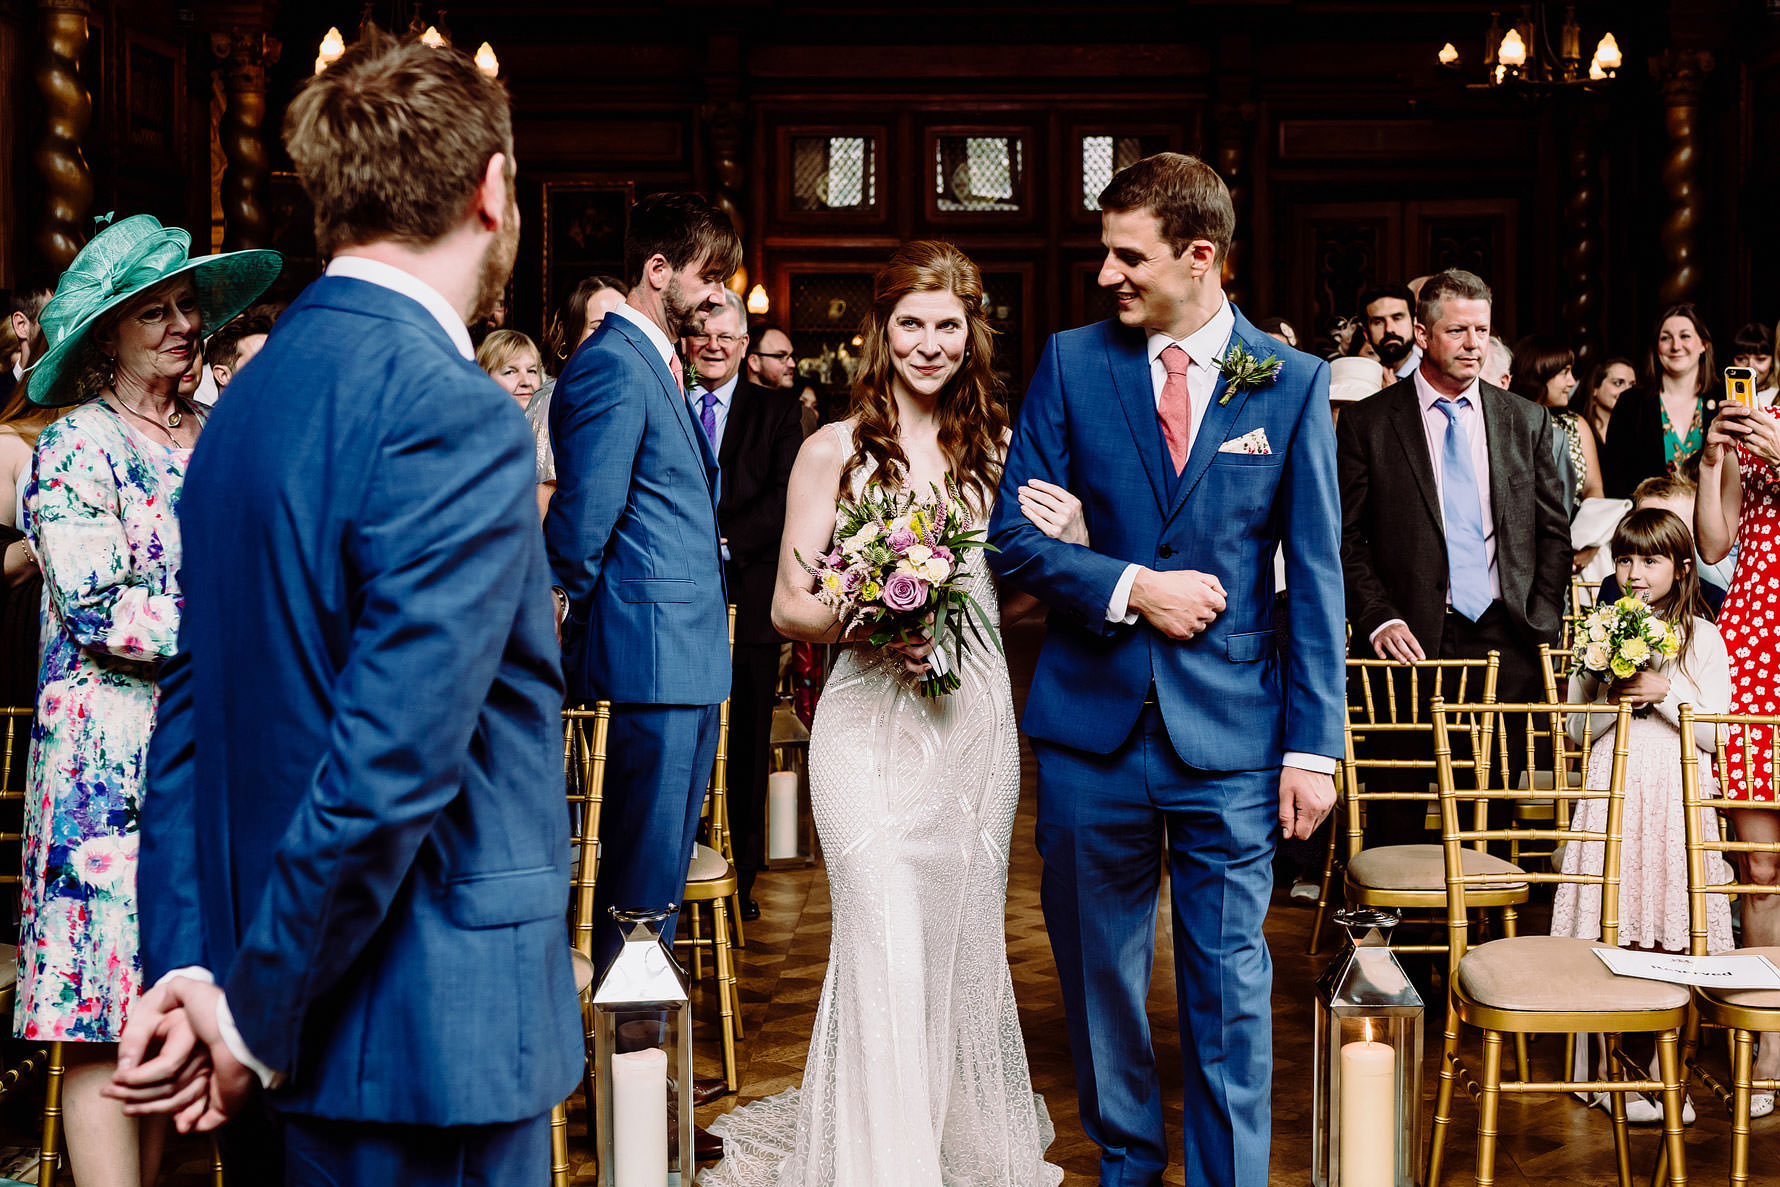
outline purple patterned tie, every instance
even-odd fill
[[[702,392],[701,402],[700,421],[708,439],[714,450],[716,446],[717,421],[715,408],[718,402],[718,396],[713,392],[706,390]]]

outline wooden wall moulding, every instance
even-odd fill
[[[1064,191],[1068,196],[1068,221],[1098,231],[1100,219],[1097,195],[1118,171],[1135,161],[1161,151],[1188,151],[1184,129],[1180,123],[1146,122],[1120,122],[1108,120],[1103,122],[1072,124],[1067,127],[1063,146],[1071,179]]]
[[[1031,226],[1037,222],[1034,177],[1041,174],[1041,163],[1035,157],[1037,138],[1031,125],[953,125],[935,124],[924,129],[923,150],[915,171],[922,180],[926,220],[936,225],[1017,228]]]
[[[593,112],[579,116],[527,117],[514,120],[515,151],[523,171],[553,170],[583,173],[595,169],[621,169],[690,175],[688,118],[625,118],[611,113]]]
[[[602,274],[623,275],[623,246],[630,209],[634,202],[635,186],[629,181],[552,180],[542,185],[542,307],[547,316],[561,308],[569,292],[585,277]]]
[[[92,116],[92,97],[80,70],[88,42],[90,6],[82,0],[40,0],[41,11],[35,82],[44,110],[34,156],[35,168],[42,182],[42,197],[33,242],[39,266],[57,273],[67,267],[87,239],[95,184],[82,147]]]
[[[126,155],[151,168],[180,167],[186,154],[186,98],[184,48],[176,43],[124,29],[121,50],[123,76],[124,116],[122,147]]]
[[[844,227],[881,226],[887,218],[886,173],[888,130],[884,124],[853,123],[845,124],[780,124],[770,141],[769,180],[776,222],[807,227]]]
[[[1453,122],[1428,119],[1331,119],[1287,117],[1277,123],[1277,154],[1282,163],[1333,161],[1341,162],[1405,160],[1432,160],[1523,159],[1528,137],[1524,124],[1499,120],[1467,120],[1462,135],[1455,135]]]

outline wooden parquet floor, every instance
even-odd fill
[[[739,1049],[741,1093],[699,1111],[701,1123],[736,1105],[798,1084],[827,961],[830,903],[822,870],[815,868],[764,873],[755,887],[763,918],[747,927],[748,948],[740,955],[740,979],[746,1036]],[[1048,1157],[1065,1168],[1067,1186],[1087,1187],[1097,1182],[1097,1151],[1080,1131],[1062,1009],[1038,897],[1039,864],[1032,838],[1031,761],[1027,761],[1025,804],[1014,835],[1007,921],[1008,949],[1036,1090],[1044,1095],[1059,1134]],[[1277,969],[1273,994],[1276,1055],[1271,1183],[1283,1187],[1306,1187],[1310,1182],[1311,982],[1328,958],[1304,955],[1312,913],[1280,892],[1267,928]],[[1496,1182],[1504,1187],[1545,1184],[1603,1187],[1616,1182],[1611,1128],[1606,1114],[1567,1096],[1504,1099]],[[1150,1012],[1167,1101],[1174,1101],[1169,1140],[1178,1157],[1180,1072],[1168,920],[1165,910],[1160,922]],[[1701,1116],[1687,1134],[1688,1176],[1695,1185],[1728,1182],[1729,1121],[1697,1085],[1691,1094]],[[1472,1182],[1476,1109],[1461,1096],[1449,1143],[1447,1184]],[[1780,1116],[1754,1123],[1752,1182],[1780,1185]],[[698,1048],[700,1076],[720,1075],[715,999],[708,983],[700,990]],[[1023,697],[1042,628],[1015,628],[1008,641],[1018,697]],[[570,1122],[576,1183],[590,1187],[597,1182],[578,1099]],[[1636,1180],[1648,1183],[1661,1131],[1635,1128],[1630,1142]],[[1432,1112],[1433,1079],[1439,1050],[1439,1019],[1429,1012],[1423,1134]],[[200,1150],[183,1145],[172,1187],[204,1187]],[[1555,1078],[1561,1058],[1561,1040],[1534,1043],[1535,1066]],[[1187,1187],[1180,1168],[1175,1165],[1164,1182]],[[1539,930],[1544,921],[1531,911],[1522,931]],[[1723,1076],[1723,1043],[1716,1058]]]

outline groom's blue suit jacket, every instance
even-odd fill
[[[1111,753],[1130,735],[1152,684],[1174,747],[1184,763],[1205,770],[1259,770],[1279,765],[1284,751],[1339,756],[1344,710],[1344,593],[1339,556],[1340,512],[1327,364],[1263,336],[1238,311],[1232,336],[1258,357],[1276,355],[1284,362],[1276,380],[1254,390],[1230,392],[1221,375],[1184,468],[1177,478],[1161,434],[1144,334],[1112,320],[1053,335],[1028,388],[990,526],[991,566],[1006,580],[1050,603],[1049,631],[1026,705],[1023,727],[1034,737],[1093,753]],[[1119,578],[1130,562],[1160,571],[1190,569],[1216,575],[1227,593],[1227,606],[1205,632],[1183,643],[1168,639],[1141,618],[1134,624],[1110,623],[1105,616]],[[1090,548],[1050,539],[1025,519],[1016,500],[1019,486],[1034,477],[1062,485],[1082,499]],[[1276,639],[1273,619],[1275,550],[1283,544],[1291,640]],[[1220,452],[1221,444],[1264,429],[1271,454]]]
[[[142,806],[139,890],[144,968],[150,981],[179,966],[204,965],[218,977],[249,1051],[289,1079],[270,1098],[281,1111],[346,1120],[444,1125],[508,1123],[541,1116],[572,1089],[584,1063],[565,926],[570,858],[561,769],[561,679],[542,538],[537,525],[533,442],[516,407],[415,300],[361,280],[327,275],[301,294],[207,422],[190,466],[179,510],[185,596],[178,651],[162,671],[159,718]]]

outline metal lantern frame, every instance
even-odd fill
[[[691,1186],[697,1171],[694,1138],[692,1010],[685,975],[662,937],[661,924],[676,913],[677,907],[652,910],[610,910],[625,934],[622,947],[593,994],[596,1071],[596,1099],[601,1187],[632,1187],[619,1179],[616,1087],[613,1056],[658,1046],[667,1054],[667,1102],[678,1107],[677,1118],[670,1110],[669,1123],[678,1133],[678,1150],[673,1149],[665,1129],[657,1139],[668,1145],[666,1182]],[[646,1027],[660,1026],[659,1042],[642,1043],[635,1035],[623,1036],[619,1029],[627,1024]]]
[[[1316,1187],[1416,1187],[1420,1157],[1424,1003],[1389,946],[1389,933],[1399,921],[1395,913],[1357,908],[1336,913],[1333,919],[1347,930],[1351,942],[1316,982],[1313,1096],[1313,1182]],[[1388,1132],[1389,1155],[1381,1158],[1379,1148]],[[1380,1104],[1390,1102],[1389,1117]]]

